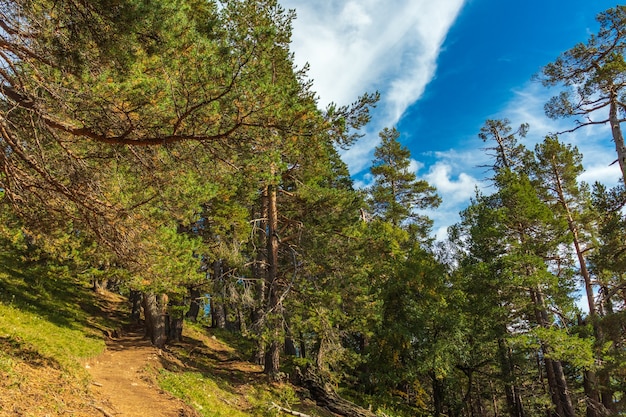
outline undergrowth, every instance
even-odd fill
[[[238,403],[240,397],[223,389],[210,377],[199,372],[192,371],[180,372],[173,372],[165,370],[160,370],[159,381],[161,388],[169,392],[173,395],[181,399],[195,408],[202,417],[251,417],[252,414],[244,412],[239,409],[242,405]]]

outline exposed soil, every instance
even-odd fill
[[[93,378],[91,391],[95,399],[93,407],[107,417],[113,416],[134,417],[171,417],[198,416],[194,410],[169,394],[159,389],[158,384],[153,379],[154,368],[162,368],[163,352],[153,347],[148,340],[143,340],[143,334],[137,331],[126,334],[119,338],[107,341],[107,349],[103,354],[89,361],[84,365]]]
[[[91,405],[91,400],[83,388],[77,381],[62,370],[59,364],[12,340],[0,337],[0,351],[11,355],[11,370],[7,375],[0,371],[0,417],[33,416],[51,416],[93,417],[96,412]]]

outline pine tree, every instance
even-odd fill
[[[370,205],[375,216],[397,227],[411,227],[419,238],[426,239],[432,223],[426,216],[418,214],[418,210],[437,208],[440,203],[440,197],[436,195],[436,190],[424,180],[417,180],[416,174],[410,171],[411,159],[410,151],[399,143],[400,133],[395,129],[385,128],[379,135],[382,143],[375,149],[373,163],[370,170],[374,178],[374,184],[368,189]]]
[[[466,248],[467,255],[461,257],[461,265],[473,274],[468,282],[467,297],[476,297],[484,293],[476,279],[487,280],[497,291],[491,304],[503,309],[485,309],[495,320],[487,327],[477,327],[496,337],[492,350],[498,360],[510,415],[515,416],[526,415],[528,407],[538,407],[528,403],[529,396],[537,396],[538,392],[526,392],[516,370],[520,363],[517,358],[534,353],[528,350],[512,348],[524,334],[531,336],[537,341],[535,355],[539,356],[542,367],[534,372],[545,372],[549,396],[558,415],[576,415],[560,352],[561,346],[566,339],[568,347],[584,345],[578,338],[567,336],[567,328],[558,326],[552,311],[560,311],[560,320],[571,316],[572,302],[569,293],[572,287],[568,276],[559,272],[559,247],[563,243],[562,230],[565,224],[561,224],[546,203],[541,200],[529,175],[532,166],[529,152],[516,145],[516,137],[498,133],[510,131],[506,122],[498,125],[498,129],[488,129],[493,123],[486,125],[487,135],[480,138],[496,141],[493,183],[497,191],[491,196],[478,196],[465,213],[463,226],[459,229],[462,246]]]
[[[578,178],[583,171],[582,162],[582,156],[575,147],[562,144],[557,137],[547,136],[544,141],[535,147],[535,154],[537,161],[533,170],[536,177],[537,188],[544,194],[546,201],[554,207],[555,214],[566,221],[571,239],[578,262],[585,289],[590,322],[594,329],[594,335],[601,345],[603,336],[599,327],[599,319],[595,300],[594,283],[588,267],[588,253],[592,247],[593,237],[590,233],[594,222],[588,209],[590,205],[590,195],[584,186],[579,185]],[[584,373],[585,381],[585,392],[587,396],[587,417],[606,415],[601,402],[595,373],[590,369],[585,369]]]
[[[598,15],[597,19],[600,24],[600,29],[597,34],[592,34],[586,44],[581,43],[560,55],[556,60],[543,68],[541,78],[545,86],[563,85],[567,89],[551,99],[545,106],[546,114],[552,118],[574,117],[576,125],[570,132],[585,126],[609,123],[616,150],[618,163],[622,172],[624,184],[626,184],[626,148],[621,126],[625,109],[624,105],[626,90],[626,64],[624,60],[626,38],[623,29],[626,24],[626,6],[619,5]]]
[[[591,270],[597,280],[599,287],[598,296],[599,300],[598,313],[602,316],[599,325],[604,337],[605,342],[603,355],[604,359],[603,364],[598,371],[599,380],[603,391],[602,400],[603,406],[612,412],[619,412],[625,409],[624,401],[613,401],[618,398],[626,391],[626,385],[618,381],[623,381],[625,357],[623,350],[623,341],[626,334],[626,330],[623,325],[624,305],[626,298],[625,288],[626,266],[626,247],[624,243],[623,236],[626,229],[626,220],[623,213],[623,208],[626,203],[626,197],[623,187],[619,186],[609,190],[603,184],[595,183],[593,189],[593,205],[598,215],[598,234],[597,249],[590,256]]]

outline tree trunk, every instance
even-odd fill
[[[280,370],[280,355],[281,347],[279,342],[275,340],[271,341],[269,345],[265,355],[264,368],[264,373],[270,376],[271,379],[276,379],[279,374]]]
[[[597,380],[595,372],[587,370],[583,372],[583,384],[584,390],[586,397],[586,417],[598,417],[606,415],[602,411],[603,407],[604,408],[600,400],[600,396],[597,387]]]
[[[178,317],[173,316],[169,316],[167,336],[167,342],[183,342],[182,332],[183,334],[183,326],[184,320],[181,314],[177,314]]]
[[[498,397],[497,390],[494,386],[493,380],[489,378],[489,388],[491,396],[491,402],[493,409],[493,416],[496,417],[500,417],[500,413],[498,403]],[[481,414],[481,417],[484,415],[485,414]]]
[[[224,306],[226,321],[226,329],[232,332],[237,332],[240,328],[239,320],[238,318],[239,310],[237,306],[232,303],[224,301]],[[234,310],[234,314],[230,313],[232,308]]]
[[[247,328],[246,315],[244,311],[245,307],[241,306],[238,306],[236,310],[237,314],[237,329],[242,335],[246,335],[247,333]]]
[[[220,300],[218,301],[216,297],[211,297],[211,315],[212,319],[211,323],[213,328],[226,329],[226,318],[227,314],[226,309],[224,302]]]
[[[591,277],[586,265],[586,260],[581,245],[578,233],[578,228],[574,220],[572,213],[565,196],[565,192],[563,188],[561,177],[557,169],[553,165],[553,173],[556,180],[557,193],[561,207],[563,208],[565,212],[569,230],[572,236],[575,249],[579,263],[581,275],[584,281],[590,318],[591,317],[595,318],[596,314],[597,314],[596,309]],[[596,323],[593,327],[597,327]]]
[[[267,300],[266,321],[269,327],[271,338],[265,357],[264,372],[272,377],[278,374],[280,365],[280,343],[282,330],[281,309],[281,302],[279,293],[280,289],[278,275],[278,252],[279,248],[278,231],[277,196],[276,186],[269,185],[267,193],[268,220],[267,239],[268,266],[266,276],[266,288],[268,291]]]
[[[303,374],[296,367],[296,383],[308,390],[313,400],[320,406],[326,408],[332,412],[341,416],[350,417],[375,417],[374,413],[340,397],[320,376],[314,373],[309,366]]]
[[[184,304],[182,300],[175,301],[170,301],[170,307],[171,307],[166,315],[166,328],[167,342],[182,342],[183,338],[182,338],[184,319],[183,310]]]
[[[97,293],[101,293],[107,289],[108,281],[108,279],[105,279],[93,278],[92,283],[92,289]]]
[[[315,361],[316,366],[318,370],[322,370],[327,371],[328,369],[328,365],[326,360],[327,344],[327,338],[322,334],[317,340],[316,346]]]
[[[189,309],[186,314],[186,318],[192,321],[192,322],[196,322],[199,314],[201,305],[200,304],[201,299],[202,295],[199,287],[189,287],[190,304]]]
[[[300,332],[300,339],[299,343],[300,351],[300,357],[303,358],[307,358],[307,353],[305,340],[303,336],[302,332]]]
[[[434,409],[433,416],[438,417],[444,414],[444,398],[445,400],[443,382],[437,378],[434,374],[431,374],[432,387],[433,405]]]
[[[296,348],[296,346],[292,337],[288,336],[286,336],[284,342],[284,353],[289,356],[294,356],[294,357],[298,356],[298,352]]]
[[[265,326],[266,312],[266,301],[267,257],[265,252],[267,249],[268,202],[268,192],[267,187],[262,191],[260,217],[259,226],[257,235],[259,243],[258,248],[264,247],[264,250],[257,250],[256,261],[252,269],[252,273],[256,280],[255,289],[256,298],[251,317],[253,331],[256,333],[256,346],[253,359],[253,362],[259,365],[264,365],[266,345],[262,335]]]
[[[511,417],[525,417],[524,410],[520,395],[519,390],[515,384],[514,367],[511,360],[510,349],[503,338],[498,339],[498,347],[500,359],[500,366],[504,381],[504,387],[508,410]]]
[[[609,115],[609,120],[611,127],[612,135],[615,145],[618,158],[617,161],[619,164],[622,174],[622,178],[625,186],[626,186],[626,148],[619,120],[618,109],[618,98],[616,92],[612,91],[611,96]]]
[[[226,329],[227,323],[227,314],[225,302],[220,296],[216,296],[216,293],[222,292],[222,286],[220,283],[222,275],[222,265],[221,261],[217,260],[213,262],[213,273],[214,289],[211,298],[210,303],[212,322],[212,328]]]
[[[550,353],[550,347],[546,344],[542,342],[541,344],[549,387],[553,403],[555,406],[559,417],[576,417],[569,393],[561,362],[547,358]],[[550,326],[543,296],[541,289],[537,288],[531,291],[531,298],[535,306],[535,314],[539,326],[546,328]]]
[[[158,296],[151,292],[145,292],[143,298],[143,303],[146,328],[146,336],[149,337],[153,345],[159,348],[164,348],[167,339],[166,330],[166,319],[165,315],[167,306],[167,295],[163,294]]]
[[[602,386],[601,393],[601,402],[604,408],[606,415],[608,415],[615,411],[616,405],[613,400],[613,392],[610,386],[610,375],[608,372],[604,372],[598,376]]]
[[[545,358],[546,353],[546,347],[542,345],[541,349],[544,357],[543,362],[544,366],[546,370],[546,374],[548,381],[548,387],[552,402],[555,407],[556,411],[556,416],[561,417],[565,417],[565,411],[563,407],[559,393],[559,389],[556,381],[557,379],[555,375],[555,369],[553,365],[553,360]]]
[[[586,265],[586,261],[578,233],[578,228],[575,222],[570,208],[565,197],[561,176],[555,165],[551,168],[556,182],[556,187],[560,204],[565,212],[569,230],[572,236],[575,250],[579,263],[580,273],[584,281],[588,307],[589,311],[589,318],[594,330],[594,335],[601,344],[603,339],[601,330],[598,325],[598,316],[595,301],[591,275],[588,270]],[[601,412],[600,394],[598,393],[595,371],[585,370],[583,376],[583,385],[585,394],[587,398],[587,404],[586,417],[599,417],[605,414]]]
[[[142,300],[142,292],[135,290],[131,290],[129,296],[129,300],[131,304],[131,313],[130,315],[131,323],[135,325],[139,324],[141,316]]]

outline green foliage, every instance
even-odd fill
[[[192,236],[179,233],[173,225],[169,227],[161,227],[154,231],[156,246],[145,248],[149,255],[152,262],[142,274],[145,285],[143,287],[158,292],[162,291],[174,294],[186,286],[203,280],[205,275],[200,270],[200,261],[197,255],[200,251],[201,243],[199,239]]]
[[[597,276],[600,277],[601,285],[607,288],[617,288],[622,285],[624,274],[626,274],[626,252],[623,237],[626,226],[626,219],[621,211],[626,200],[626,195],[623,187],[617,187],[613,189],[608,189],[603,185],[596,183],[593,190],[593,204],[599,213],[599,241],[598,250],[592,254],[592,268]],[[616,295],[615,291],[611,291],[611,295]],[[610,295],[607,300],[611,299]]]
[[[626,64],[624,60],[626,40],[622,29],[626,23],[626,6],[619,5],[600,13],[597,17],[600,27],[599,33],[590,35],[586,44],[581,43],[561,54],[556,60],[543,68],[541,78],[544,85],[549,86],[561,85],[566,89],[558,95],[551,98],[545,106],[545,113],[552,118],[574,118],[575,126],[572,130],[587,126],[608,122],[616,149],[617,157],[622,173],[624,184],[626,184],[626,149],[621,128],[622,116],[624,112],[624,98],[626,94]],[[606,116],[596,116],[602,113]]]
[[[429,401],[427,391],[422,386],[430,387],[436,381],[445,381],[451,378],[454,371],[454,364],[458,363],[463,354],[465,334],[460,307],[464,304],[463,294],[456,290],[453,282],[442,264],[438,263],[434,257],[416,246],[407,256],[406,261],[397,261],[392,269],[392,275],[385,284],[381,296],[384,301],[381,324],[372,343],[371,356],[368,366],[376,377],[376,388],[381,394],[398,393],[405,398],[406,404],[425,411],[426,405]]]
[[[418,210],[437,208],[441,201],[440,197],[436,195],[435,189],[423,180],[417,180],[416,174],[409,170],[411,162],[410,153],[407,148],[403,147],[398,141],[400,134],[396,129],[386,129],[379,133],[382,143],[375,149],[373,165],[370,170],[374,178],[374,184],[369,189],[369,202],[375,215],[391,223],[395,226],[406,226],[408,222],[416,227],[416,235],[423,239],[426,238],[432,222],[426,216],[418,214]]]
[[[494,159],[492,167],[495,173],[502,169],[516,170],[522,168],[528,157],[528,152],[523,145],[518,144],[518,138],[525,138],[529,127],[528,124],[522,124],[519,128],[514,131],[510,126],[510,121],[507,119],[496,120],[488,119],[478,135],[483,142],[495,142],[495,144],[485,149],[488,153]]]
[[[570,334],[566,329],[552,328],[548,329],[542,328],[535,328],[532,333],[541,343],[544,343],[551,347],[551,351],[545,355],[552,359],[566,362],[579,369],[592,369],[595,365],[595,359],[593,351],[594,338],[582,338]]]
[[[626,264],[623,190],[596,186],[591,200],[587,187],[576,182],[583,168],[578,150],[549,135],[532,153],[517,141],[529,130],[525,123],[514,131],[507,120],[488,120],[478,134],[491,158],[493,194],[477,194],[450,232],[449,253],[435,252],[428,235],[432,223],[424,213],[440,204],[434,188],[411,172],[411,156],[396,129],[383,129],[372,166],[373,185],[363,192],[354,190],[348,170],[335,148],[353,144],[379,94],[365,94],[350,105],[319,110],[306,68],[296,69],[289,49],[295,12],[283,9],[276,0],[218,2],[194,0],[0,1],[4,12],[0,112],[7,127],[0,132],[0,247],[11,249],[0,254],[0,338],[8,352],[0,353],[0,369],[8,373],[18,354],[52,358],[66,367],[102,348],[100,343],[81,336],[92,322],[86,312],[96,302],[86,290],[87,280],[115,279],[126,289],[168,293],[173,317],[185,312],[188,292],[193,291],[227,307],[229,326],[236,321],[251,340],[241,338],[248,358],[255,348],[278,348],[286,338],[298,346],[300,357],[287,360],[287,367],[309,364],[334,383],[390,415],[460,415],[493,414],[523,406],[526,415],[544,415],[553,398],[546,392],[548,359],[563,365],[573,400],[584,405],[582,370],[597,370],[608,396],[623,397],[623,293]],[[546,85],[563,84],[567,90],[547,103],[550,117],[587,116],[592,107],[609,107],[609,118],[619,126],[624,92],[624,5],[600,14],[601,31],[543,68]],[[205,372],[180,372],[170,369],[159,374],[164,387],[195,405],[201,415],[247,415],[231,405],[238,397],[224,380]],[[579,320],[572,299],[587,258],[598,293],[598,316]],[[277,415],[270,402],[289,408],[299,400],[291,388],[275,387],[246,394],[253,415]],[[572,243],[582,270],[573,263]]]

